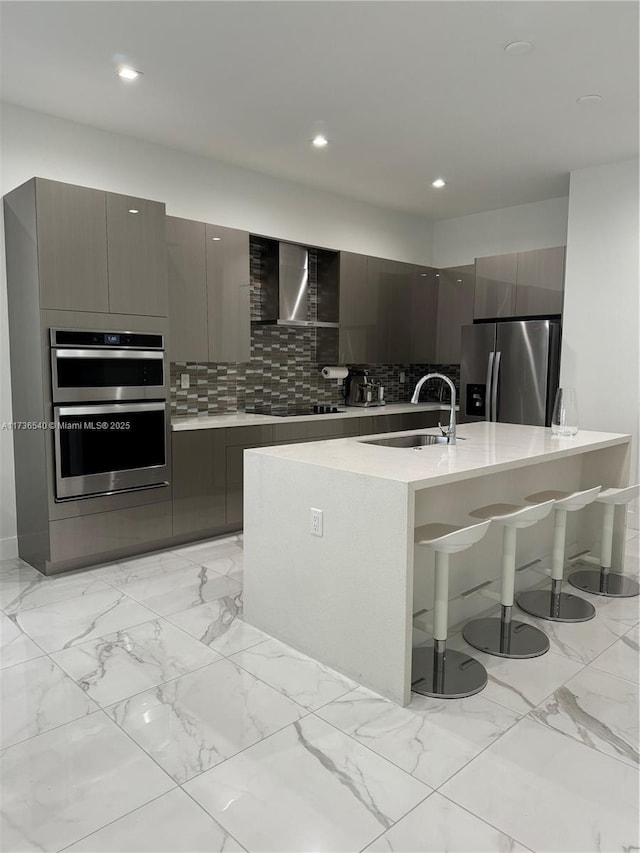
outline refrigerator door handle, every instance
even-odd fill
[[[486,399],[485,403],[486,415],[486,421],[493,421],[493,414],[491,404],[491,396],[492,378],[494,357],[494,353],[493,351],[489,353],[487,365],[486,386]]]
[[[491,420],[495,422],[497,421],[497,399],[501,352],[497,351],[495,354],[495,362],[492,381],[491,400],[491,409],[492,415]]]

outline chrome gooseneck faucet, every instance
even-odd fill
[[[410,403],[417,404],[422,386],[430,379],[439,379],[447,383],[450,386],[451,400],[450,420],[448,429],[446,431],[439,422],[443,435],[447,436],[449,444],[456,444],[456,416],[455,412],[456,402],[456,392],[454,384],[447,376],[439,373],[429,373],[422,377],[417,383]]]

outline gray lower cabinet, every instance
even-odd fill
[[[105,555],[105,559],[114,559],[121,555],[151,550],[170,541],[172,525],[172,505],[170,501],[157,503],[49,521],[50,553],[50,563],[54,573],[86,565],[88,551],[94,562],[98,562],[101,555]]]
[[[168,313],[168,301],[166,255],[165,209],[163,203],[106,192],[108,265],[109,273],[109,309],[111,313],[148,315],[166,317]]]
[[[173,534],[178,537],[193,533],[206,533],[223,527],[226,523],[226,466],[224,430],[204,429],[189,431],[177,431],[172,433]]]
[[[101,191],[43,179],[37,178],[33,181],[33,201],[36,210],[38,263],[40,286],[40,308],[98,312],[109,312],[109,292],[108,288],[105,193]]]
[[[414,429],[418,430],[436,426],[443,416],[440,411],[426,411],[422,411],[364,417],[359,419],[360,427],[359,435],[369,435],[388,432],[397,432]]]
[[[225,430],[226,450],[226,524],[241,527],[243,518],[243,490],[244,450],[267,445],[272,443],[273,427],[269,425],[252,426],[231,428]]]
[[[435,364],[458,364],[460,360],[462,326],[472,323],[474,318],[475,265],[467,265],[442,269],[438,272],[438,301]]]

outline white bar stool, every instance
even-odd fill
[[[577,511],[596,500],[601,488],[599,486],[586,490],[577,492],[557,491],[546,491],[529,496],[525,500],[537,503],[548,500],[554,500],[554,529],[551,576],[552,580],[551,590],[529,590],[519,593],[515,599],[518,607],[529,614],[552,621],[574,622],[587,621],[595,617],[595,609],[591,603],[579,597],[561,591],[565,556],[566,524],[567,512]]]
[[[626,504],[640,496],[640,483],[626,488],[613,488],[600,492],[596,502],[603,504],[603,517],[600,559],[588,556],[584,556],[578,561],[578,565],[583,562],[598,564],[601,570],[589,569],[580,569],[569,575],[568,582],[575,587],[599,595],[613,597],[632,597],[640,594],[640,586],[637,581],[617,571],[611,572],[612,560],[614,511],[617,505]]]
[[[430,548],[435,552],[434,613],[434,646],[414,648],[412,656],[412,690],[423,695],[440,698],[460,698],[472,695],[483,689],[487,682],[486,670],[479,661],[461,652],[446,648],[448,628],[448,601],[449,555],[469,548],[484,536],[491,522],[487,520],[475,525],[462,527],[446,524],[430,524],[417,528],[415,532],[416,544]]]
[[[503,527],[501,610],[500,618],[490,617],[475,619],[466,624],[463,630],[463,638],[473,647],[490,654],[508,658],[532,658],[545,654],[549,649],[549,640],[544,632],[532,625],[512,619],[512,608],[514,600],[517,530],[531,526],[549,515],[554,505],[553,499],[542,503],[526,506],[507,504],[494,504],[478,508],[470,513],[471,517],[488,518]]]

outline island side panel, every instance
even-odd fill
[[[413,584],[413,495],[405,484],[283,459],[259,450],[245,451],[244,560],[244,604],[246,621],[401,705],[410,701],[411,619]],[[310,507],[323,510],[323,537],[312,536],[310,529]]]

